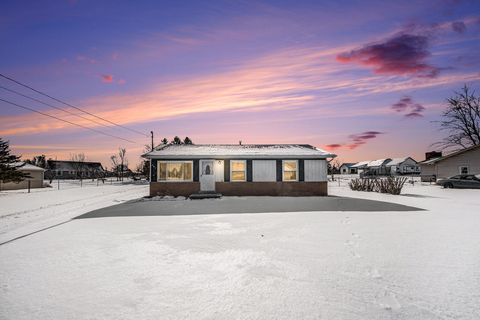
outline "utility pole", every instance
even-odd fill
[[[151,133],[151,149],[153,152],[154,148],[154,135],[153,131],[149,132]]]

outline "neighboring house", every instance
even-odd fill
[[[420,167],[417,162],[413,158],[409,157],[405,157],[401,158],[392,158],[391,161],[387,162],[386,165],[387,171],[389,171],[391,175],[398,175],[415,174],[419,174],[420,172]]]
[[[352,167],[357,163],[344,163],[339,167],[340,174],[357,174],[358,172],[358,171],[357,167]]]
[[[364,175],[370,176],[371,175],[375,175],[373,176],[380,175],[389,175],[390,173],[389,168],[385,165],[393,159],[387,158],[385,159],[381,159],[375,160],[368,162],[364,170]]]
[[[370,161],[361,161],[351,166],[351,168],[356,170],[358,172],[356,173],[361,173],[366,170],[366,168],[368,164]]]
[[[66,179],[87,178],[85,179],[92,178],[102,177],[105,175],[105,171],[102,166],[100,162],[81,162],[58,160],[47,160],[47,170],[49,177],[57,179]]]
[[[26,178],[26,179],[18,183],[13,182],[5,183],[0,182],[0,190],[8,190],[27,189],[30,183],[30,188],[43,188],[44,175],[45,169],[30,164],[26,164],[23,162],[18,162],[13,165],[17,167],[17,170],[30,175],[30,178]]]
[[[285,145],[180,145],[169,144],[158,147],[153,151],[147,153],[142,156],[151,160],[150,196],[161,195],[186,196],[201,192],[214,192],[229,196],[323,196],[328,194],[327,187],[327,158],[333,158],[335,155],[309,145],[289,144]]]
[[[431,181],[436,179],[445,178],[460,174],[473,174],[475,175],[480,174],[480,145],[476,145],[471,147],[448,154],[444,156],[438,156],[437,152],[435,157],[427,158],[433,153],[426,153],[426,160],[419,163],[421,170],[422,181]]]

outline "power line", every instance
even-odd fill
[[[93,131],[97,133],[101,134],[118,139],[137,144],[137,142],[120,137],[111,134],[92,128],[85,126],[66,120],[60,118],[40,111],[36,110],[32,108],[17,104],[13,102],[0,98],[0,101],[2,101],[11,105],[31,111],[51,118],[68,123],[69,124]]]
[[[73,108],[101,120],[109,123],[118,127],[120,127],[130,131],[134,132],[143,136],[147,136],[148,138],[148,135],[144,133],[134,129],[118,124],[107,119],[101,117],[70,104],[59,99],[53,97],[45,93],[35,89],[27,85],[0,73],[0,76],[19,85],[29,89],[33,91],[49,98],[63,104]]]
[[[29,99],[50,107],[67,113],[81,118],[85,120],[91,121],[99,125],[106,127],[108,127],[106,124],[96,121],[80,115],[67,110],[53,105],[40,100],[21,93],[12,89],[1,86],[0,87],[0,88],[5,90],[16,94]]]

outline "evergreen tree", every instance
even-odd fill
[[[17,182],[17,183],[22,181],[26,178],[30,178],[29,174],[24,173],[18,170],[19,166],[14,164],[20,162],[20,157],[10,154],[9,143],[8,141],[5,141],[0,138],[0,181],[4,183],[13,182]]]
[[[185,137],[184,142],[184,144],[189,144],[189,145],[193,144],[193,142],[189,137]]]
[[[163,143],[161,144],[166,144],[164,145],[168,144],[168,139],[167,138],[163,138],[161,142]]]
[[[176,135],[172,141],[173,144],[175,144],[179,145],[183,143],[181,139],[177,136]]]

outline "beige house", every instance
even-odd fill
[[[45,169],[29,164],[23,164],[23,162],[19,162],[14,165],[18,167],[17,171],[18,170],[29,174],[31,178],[27,178],[23,181],[18,183],[13,182],[5,183],[0,182],[0,190],[8,190],[27,189],[30,182],[30,188],[42,188],[43,186],[44,175]]]
[[[444,156],[441,156],[429,159],[419,163],[421,170],[422,181],[431,181],[435,179],[446,178],[456,175],[463,174],[473,174],[475,175],[480,174],[480,145],[472,146],[472,147],[457,151]]]

